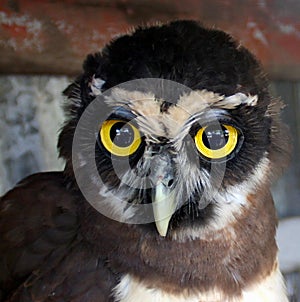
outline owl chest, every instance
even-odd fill
[[[282,278],[281,273],[277,270],[264,280],[259,282],[244,290],[240,296],[231,298],[225,297],[223,293],[215,289],[205,293],[200,293],[192,295],[187,295],[183,294],[179,295],[175,295],[156,288],[150,288],[139,282],[129,275],[124,275],[121,281],[114,290],[115,302],[254,302],[288,302],[285,291],[285,287]]]

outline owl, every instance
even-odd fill
[[[240,302],[287,302],[283,279],[279,270],[275,237],[277,220],[270,187],[286,165],[289,157],[288,131],[279,118],[283,103],[270,95],[267,78],[255,57],[229,35],[219,30],[206,28],[197,21],[184,21],[141,27],[112,41],[99,52],[88,56],[83,65],[83,72],[66,90],[66,120],[58,139],[59,154],[66,162],[64,171],[41,173],[29,176],[1,198],[1,227],[0,266],[1,301],[132,302],[184,302]]]

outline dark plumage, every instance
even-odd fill
[[[275,236],[277,220],[269,186],[286,165],[288,154],[288,139],[287,130],[280,120],[281,103],[270,96],[266,77],[254,56],[224,32],[205,28],[193,21],[177,21],[165,25],[140,28],[111,42],[99,53],[88,56],[84,64],[84,72],[65,91],[68,101],[66,108],[67,119],[59,137],[58,145],[60,156],[67,161],[64,172],[41,173],[28,177],[1,198],[0,227],[2,242],[0,246],[0,271],[1,301],[122,301],[179,301],[287,301],[278,268]],[[137,206],[154,204],[161,194],[175,206],[172,215],[163,223],[129,224],[118,221],[133,222],[146,213]],[[114,139],[111,134],[121,138],[135,129],[141,136],[137,149],[124,158],[121,153],[116,155],[107,142]],[[130,125],[125,133],[115,125],[105,138],[105,123],[94,129],[87,126],[101,113],[108,122]],[[199,145],[196,138],[202,128],[209,129],[217,140],[221,129],[226,141],[211,142],[207,131],[205,146]],[[214,158],[204,149],[215,150],[209,144],[221,143],[226,147],[229,141],[233,147],[223,156]],[[129,80],[155,78],[160,80],[146,80],[138,87],[139,99],[133,88],[125,83],[120,91],[113,87]],[[87,118],[84,124],[84,135],[74,149],[75,130],[80,128],[80,119],[87,112]],[[147,218],[158,220],[160,207],[153,209]],[[93,208],[85,194],[80,191],[82,183],[94,201]],[[90,169],[90,162],[94,163],[96,158],[96,172]],[[95,140],[90,148],[86,145],[90,138]],[[143,95],[149,103],[139,102]],[[216,174],[214,180],[209,177],[211,171]],[[216,118],[221,128],[214,128]],[[187,86],[177,86],[168,80]],[[154,123],[151,114],[158,116]],[[220,183],[215,189],[215,181]],[[142,177],[148,177],[146,183]]]

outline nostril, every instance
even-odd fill
[[[171,187],[173,185],[174,181],[174,179],[170,179],[167,184],[168,187]]]

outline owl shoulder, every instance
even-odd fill
[[[72,193],[67,190],[64,181],[63,176],[61,172],[51,172],[47,173],[40,173],[29,176],[20,182],[12,189],[0,198],[0,235],[1,239],[0,252],[0,285],[2,298],[6,296],[15,289],[35,272],[48,261],[52,254],[56,252],[58,257],[66,253],[77,234],[78,222],[76,211],[76,199]]]

